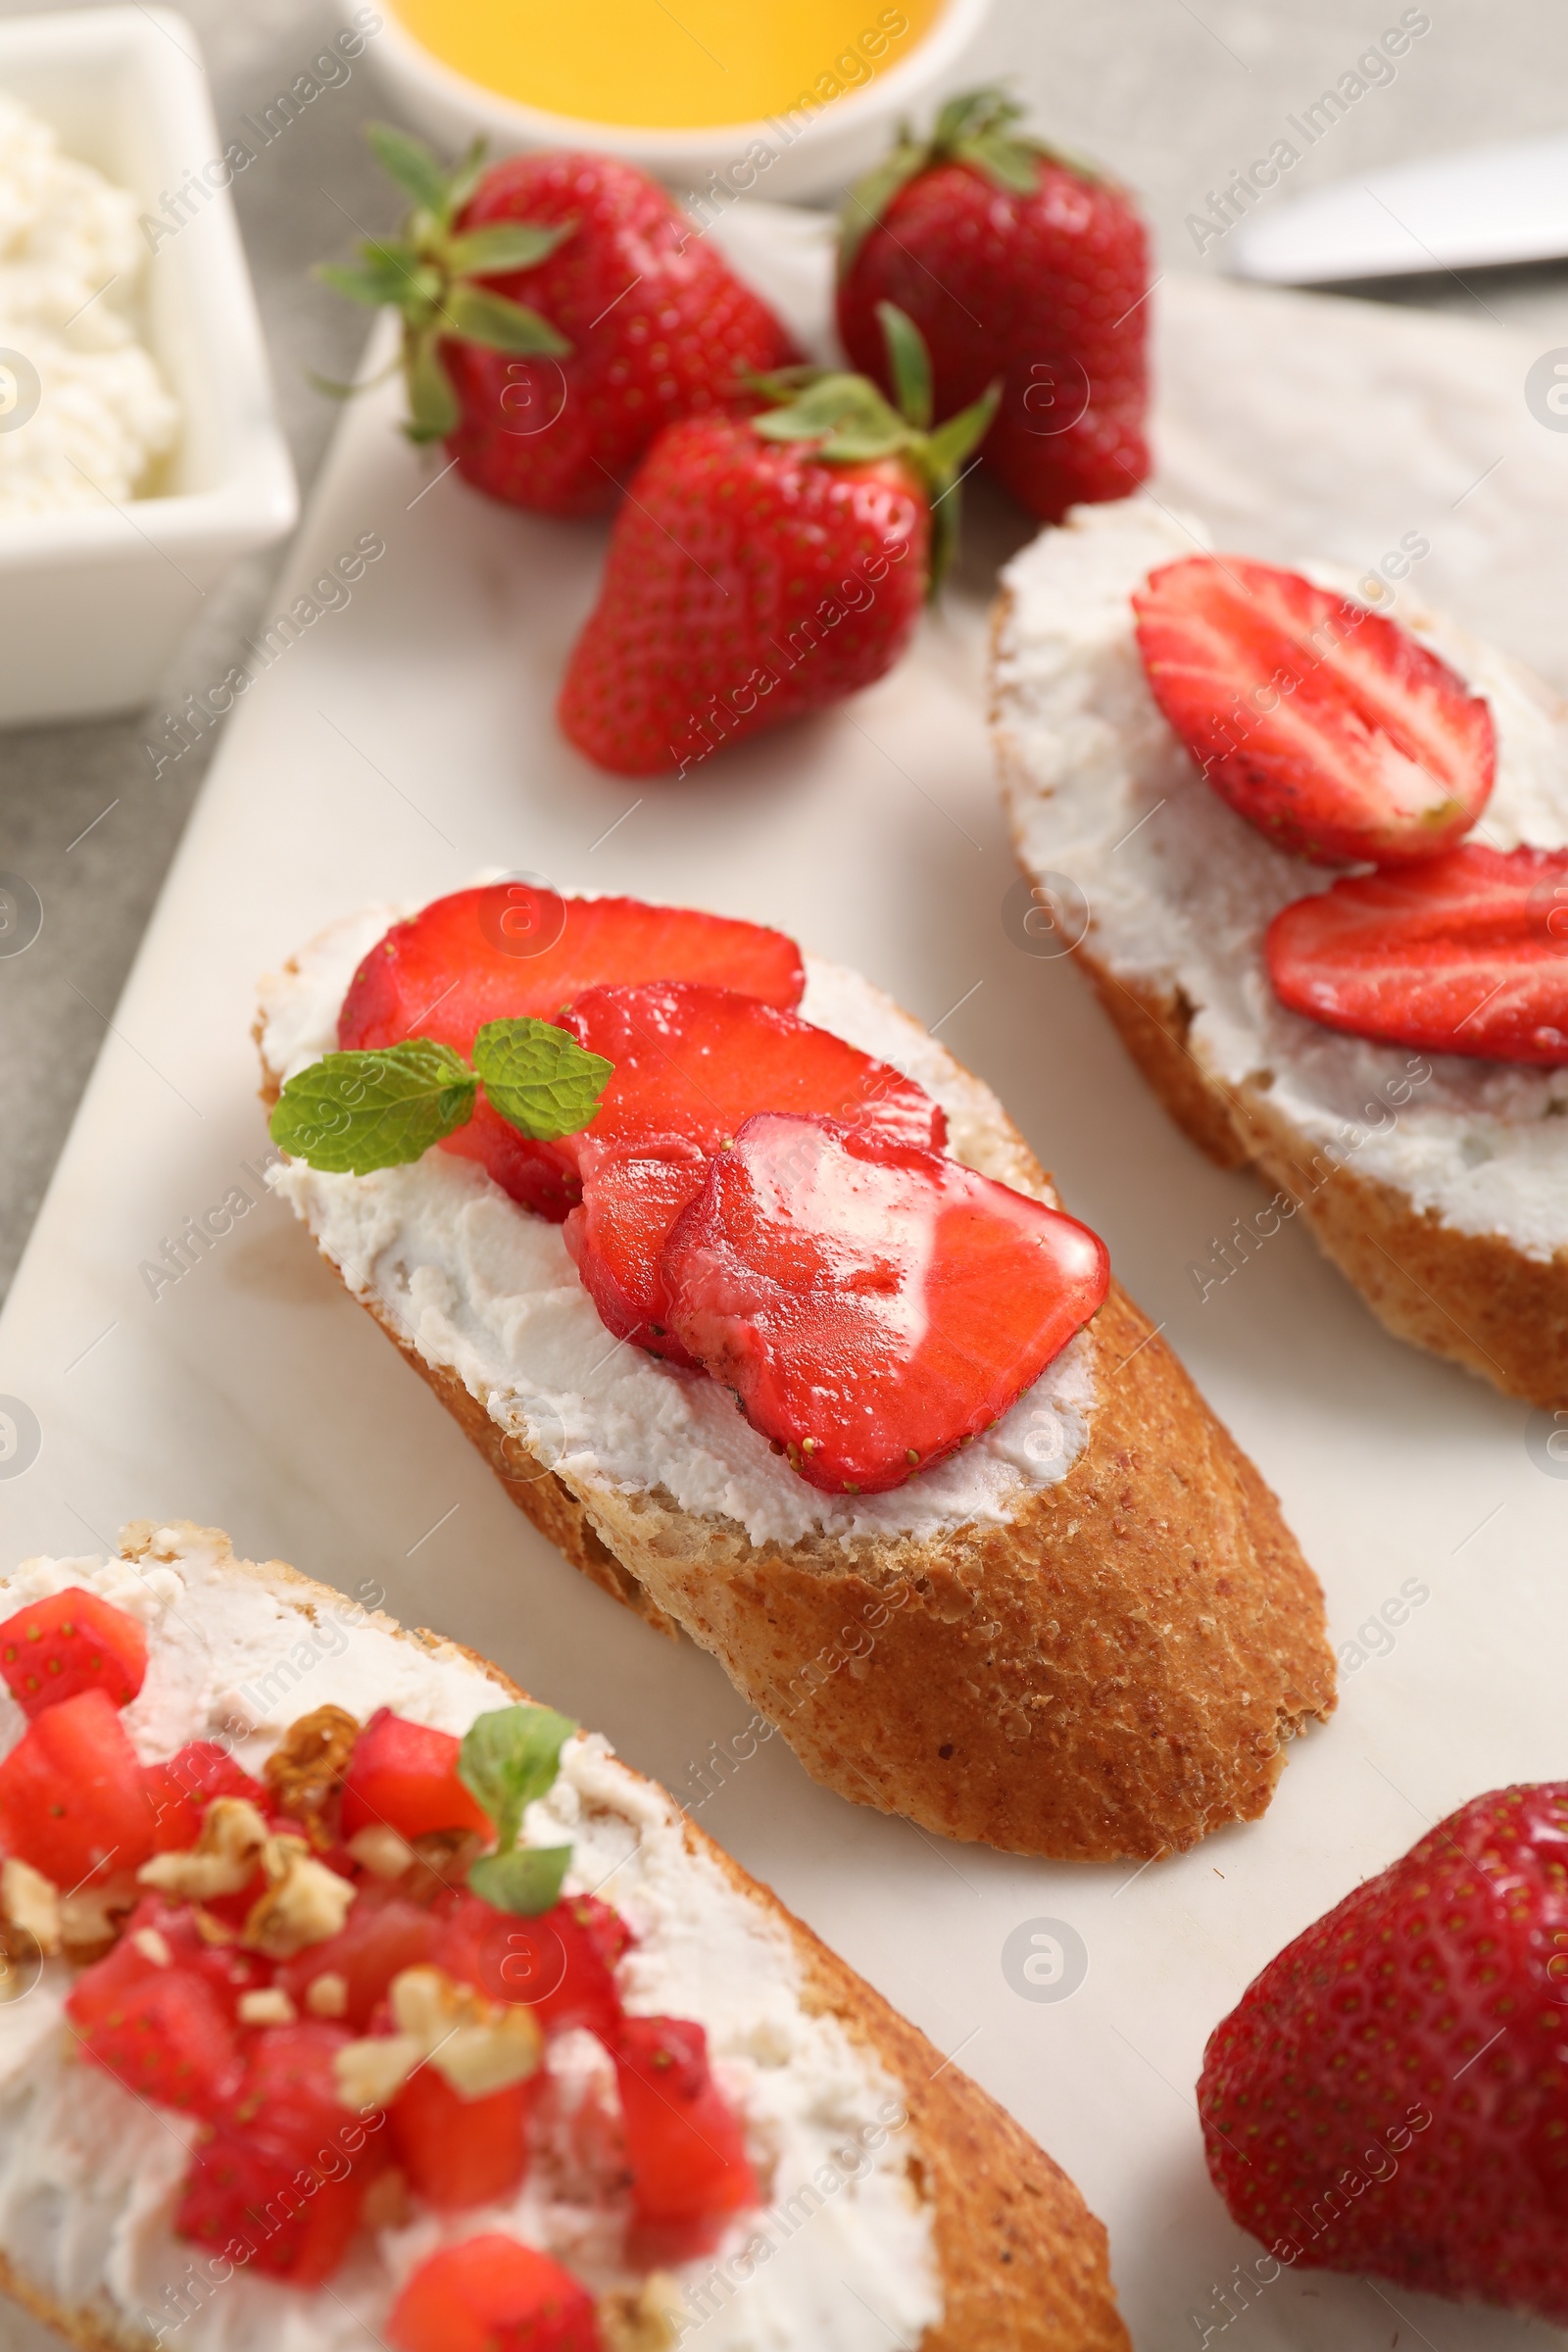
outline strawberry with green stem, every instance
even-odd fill
[[[841,340],[854,365],[889,383],[878,327],[882,305],[891,301],[910,317],[930,346],[938,417],[952,416],[1000,377],[1002,401],[983,449],[987,465],[1010,492],[1043,520],[1057,520],[1071,504],[1123,498],[1149,473],[1146,435],[1149,266],[1146,230],[1129,194],[1092,165],[1018,132],[1022,109],[1000,89],[986,88],[950,100],[925,141],[905,129],[891,154],[850,192],[841,238],[837,313]]]
[[[586,515],[612,506],[620,480],[666,422],[735,398],[747,371],[773,368],[792,357],[788,333],[763,301],[740,282],[666,193],[639,171],[612,158],[567,153],[510,157],[486,168],[481,143],[449,172],[422,143],[387,125],[368,131],[378,159],[413,204],[399,236],[364,243],[357,263],[322,268],[323,280],[362,305],[399,310],[411,438],[444,442],[464,476],[494,497],[558,515]]]
[[[600,600],[574,646],[557,709],[564,733],[598,766],[630,775],[688,770],[716,748],[838,701],[880,679],[902,656],[955,551],[962,472],[997,410],[995,385],[934,430],[931,371],[920,333],[892,304],[879,315],[898,408],[864,375],[796,367],[755,379],[759,414],[705,416],[672,427],[654,445],[614,524]]]

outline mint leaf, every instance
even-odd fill
[[[491,1104],[502,1117],[531,1139],[549,1140],[580,1131],[594,1117],[614,1064],[579,1046],[564,1030],[548,1023],[526,1017],[490,1022],[478,1029],[472,1051],[473,1063]]]
[[[532,1916],[550,1909],[560,1898],[561,1888],[574,1849],[568,1845],[546,1848],[516,1848],[480,1858],[470,1868],[467,1881],[471,1890],[500,1910],[522,1916]]]
[[[500,1853],[491,1860],[506,1858],[515,1846],[526,1805],[547,1793],[558,1776],[562,1745],[577,1729],[575,1723],[541,1705],[521,1703],[478,1716],[462,1742],[458,1762],[458,1775],[495,1825]]]
[[[270,1138],[283,1150],[320,1171],[360,1174],[412,1160],[471,1118],[477,1094],[473,1074],[453,1050],[429,1040],[412,1040],[382,1050],[329,1054],[285,1083],[270,1123]]]

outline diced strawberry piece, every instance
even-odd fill
[[[250,2039],[244,2080],[233,2100],[229,2120],[236,2128],[279,2150],[293,2153],[301,2164],[318,2161],[324,2165],[343,2144],[343,2128],[351,2117],[338,2094],[333,2061],[354,2035],[344,2024],[310,2018],[260,2030]]]
[[[584,2026],[609,2041],[617,2028],[621,2012],[613,1972],[632,1940],[628,1927],[611,1907],[593,1896],[572,1896],[529,1919],[504,1913],[469,1892],[455,1905],[435,1959],[447,1973],[481,1989],[490,1999],[533,2006],[547,2034]]]
[[[1285,570],[1230,556],[1190,558],[1155,569],[1133,597],[1139,645],[1151,690],[1173,730],[1228,805],[1289,850],[1322,862],[1400,864],[1429,858],[1456,843],[1484,808],[1495,776],[1495,739],[1491,710],[1445,662],[1394,620]]]
[[[614,2050],[627,2151],[638,2214],[643,2221],[667,2224],[711,2221],[756,2203],[760,2192],[745,2149],[742,2126],[710,2076],[705,2029],[694,2023],[661,2016],[624,2019]]]
[[[592,987],[664,979],[721,986],[785,1008],[798,1003],[805,984],[800,951],[785,935],[748,922],[618,898],[574,900],[532,885],[513,882],[459,892],[394,927],[361,963],[339,1013],[339,1045],[346,1050],[380,1047],[414,1036],[431,1037],[466,1054],[479,1027],[491,1020],[525,1016],[555,1020],[566,1004]],[[473,1120],[445,1141],[445,1149],[479,1160],[512,1197],[559,1222],[579,1196],[574,1168],[541,1154],[481,1099]]]
[[[230,2020],[235,2017],[240,1993],[271,1984],[271,1964],[232,1943],[212,1943],[199,1932],[193,1908],[153,1894],[144,1897],[130,1914],[114,1948],[78,1975],[67,1999],[67,2012],[79,2031],[86,2034],[115,2014],[133,1990],[175,1966],[182,1974],[199,1976]]]
[[[668,1327],[669,1310],[662,1267],[662,1250],[678,1215],[703,1188],[708,1157],[697,1145],[678,1139],[654,1143],[598,1144],[585,1136],[580,1151],[582,1201],[566,1218],[563,1237],[602,1320],[611,1332],[675,1363],[697,1370],[696,1361]]]
[[[154,1814],[154,1844],[157,1851],[183,1850],[196,1843],[207,1804],[220,1795],[243,1797],[265,1812],[269,1802],[267,1790],[216,1741],[193,1741],[166,1760],[143,1767],[143,1781]]]
[[[1522,848],[1502,853],[1469,842],[1440,858],[1400,872],[1342,879],[1325,892],[1291,904],[1274,918],[1264,937],[1265,957],[1273,987],[1287,1006],[1326,1026],[1370,1039],[1440,1053],[1549,1066],[1568,1063],[1568,851]]]
[[[205,1978],[184,1967],[151,1966],[113,2002],[107,2003],[80,2038],[84,2053],[138,2096],[166,2106],[215,2117],[237,2087],[242,2070],[238,2042],[230,2015]]]
[[[68,1890],[114,1871],[137,1868],[154,1850],[153,1812],[143,1786],[141,1768],[114,1701],[103,1689],[89,1689],[41,1711],[0,1765],[0,1851],[25,1861]]]
[[[516,2191],[527,2170],[527,2121],[540,2079],[536,2076],[483,2096],[465,2100],[430,2064],[415,2071],[388,2114],[394,2148],[416,2193],[439,2210],[455,2211],[496,2201]]]
[[[303,2289],[321,2284],[339,2269],[354,2236],[373,2167],[366,2164],[335,2176],[302,2164],[296,2155],[257,2140],[225,2124],[194,2155],[174,2223],[176,2233],[231,2261]],[[365,2132],[345,2109],[341,2131]]]
[[[529,1198],[556,1184],[564,1198],[581,1190],[581,1153],[586,1147],[681,1139],[710,1153],[731,1138],[746,1117],[762,1110],[813,1113],[906,1143],[937,1149],[946,1139],[946,1117],[938,1104],[904,1074],[794,1014],[729,989],[662,982],[637,987],[604,987],[585,992],[562,1017],[562,1025],[589,1050],[612,1061],[614,1072],[588,1130],[545,1144],[514,1136],[504,1161],[485,1162],[511,1190],[524,1161],[534,1157],[551,1175],[529,1189]]]
[[[345,1843],[365,1827],[385,1824],[409,1840],[436,1831],[461,1828],[489,1834],[492,1824],[456,1773],[460,1742],[456,1737],[397,1716],[383,1707],[371,1716],[356,1742],[343,1787],[341,1824]]]
[[[145,1633],[135,1619],[82,1588],[73,1587],[27,1605],[0,1624],[0,1674],[29,1719],[51,1705],[89,1690],[101,1690],[118,1708],[136,1696],[146,1676],[148,1653]]]
[[[812,1120],[767,1115],[747,1121],[731,1150],[713,1156],[702,1195],[681,1214],[663,1253],[672,1326],[686,1347],[739,1397],[747,1417],[808,1482],[830,1492],[874,1493],[896,1487],[997,1421],[1100,1307],[1109,1281],[1105,1247],[1078,1221],[946,1158]]]
[[[502,2233],[485,2233],[438,2249],[416,2269],[397,2298],[387,2327],[395,2352],[603,2352],[593,2300],[584,2287],[551,2258]]]
[[[344,2023],[363,2033],[394,1978],[404,1969],[435,1962],[445,1934],[444,1924],[435,1914],[395,1896],[379,1903],[369,1899],[368,1890],[354,1902],[342,1931],[332,1937],[307,1947],[278,1970],[278,1980],[302,2011],[308,2008],[309,1987],[318,1977],[331,1974],[342,1978],[346,1988]]]

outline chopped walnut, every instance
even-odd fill
[[[215,1798],[207,1807],[196,1845],[190,1849],[155,1854],[137,1873],[140,1883],[180,1898],[201,1902],[242,1890],[254,1875],[270,1836],[266,1820],[251,1800],[231,1796]]]
[[[403,1891],[414,1903],[428,1907],[443,1890],[466,1888],[469,1864],[484,1850],[485,1840],[474,1831],[449,1830],[424,1834],[413,1841],[413,1860]]]
[[[389,1824],[374,1824],[362,1829],[347,1842],[347,1851],[354,1860],[373,1877],[390,1880],[402,1877],[416,1860],[414,1848]]]
[[[19,1858],[9,1856],[0,1867],[0,1909],[6,1929],[24,1936],[45,1957],[59,1953],[62,1944],[61,1900],[55,1883]]]
[[[113,1874],[108,1881],[63,1895],[61,1903],[61,1938],[69,1958],[83,1965],[107,1952],[117,1939],[125,1914],[132,1910],[140,1896],[134,1873],[128,1870]]]
[[[247,2026],[286,2025],[295,2022],[298,2012],[288,1992],[280,1986],[255,1988],[241,1992],[237,2004],[237,2016],[240,2023]]]
[[[169,1967],[172,1965],[172,1951],[167,1939],[160,1931],[152,1928],[144,1928],[135,1932],[130,1939],[133,1946],[154,1966]]]
[[[667,2273],[654,2272],[638,2287],[612,2290],[599,2300],[597,2315],[606,2352],[664,2352],[676,2343],[689,2315],[678,2281]]]
[[[345,1709],[327,1703],[297,1719],[264,1766],[264,1777],[278,1811],[300,1822],[317,1850],[326,1850],[335,1841],[337,1797],[361,1726]]]
[[[245,1946],[275,1960],[288,1959],[312,1944],[325,1940],[339,1932],[357,1892],[354,1885],[312,1856],[304,1838],[283,1835],[268,1839],[261,1855],[269,1886],[247,1915],[241,1940]]]
[[[464,2099],[476,2099],[532,2076],[541,2063],[542,2035],[531,2009],[491,2000],[434,1967],[422,1966],[402,1971],[392,1982],[389,1992],[395,2034],[365,2037],[346,2046],[334,2060],[340,2095],[351,2106],[382,2105],[395,2096],[417,2066],[428,2062]]]
[[[306,1988],[305,2003],[307,2010],[314,2016],[331,2019],[341,2018],[347,2013],[349,1988],[347,1979],[338,1972],[329,1970],[322,1972],[312,1980]]]

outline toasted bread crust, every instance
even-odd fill
[[[1417,1209],[1409,1195],[1342,1164],[1336,1166],[1280,1113],[1260,1086],[1233,1086],[1207,1072],[1189,1043],[1193,1009],[1178,994],[1117,977],[1093,952],[1093,932],[1075,953],[1128,1050],[1179,1127],[1221,1167],[1250,1166],[1295,1200],[1323,1251],[1348,1279],[1380,1321],[1396,1336],[1464,1367],[1505,1393],[1547,1410],[1568,1405],[1568,1250],[1544,1261],[1527,1256],[1500,1236],[1465,1234]]]
[[[800,1965],[803,1999],[808,2011],[835,2015],[852,2040],[883,2066],[903,2089],[919,2186],[931,2208],[944,2295],[944,2318],[920,2339],[919,2352],[1131,2352],[1108,2277],[1105,2233],[1064,2172],[975,2083],[960,2072],[760,1884],[688,1819],[684,1830],[689,1848],[711,1858],[740,1894],[768,1913],[790,1936]],[[104,2303],[66,2307],[0,2255],[0,2287],[81,2352],[153,2352],[154,2335],[122,2326]],[[515,1700],[529,1695],[480,1654],[376,1613],[372,1622],[425,1647],[459,1648]],[[342,1595],[275,1560],[259,1567],[234,1559],[234,1574],[259,1574],[295,1585],[302,1602],[329,1609]],[[154,1544],[153,1522],[124,1529],[121,1540],[129,1557],[142,1554]],[[225,1547],[229,1541],[217,1530],[191,1530]]]

